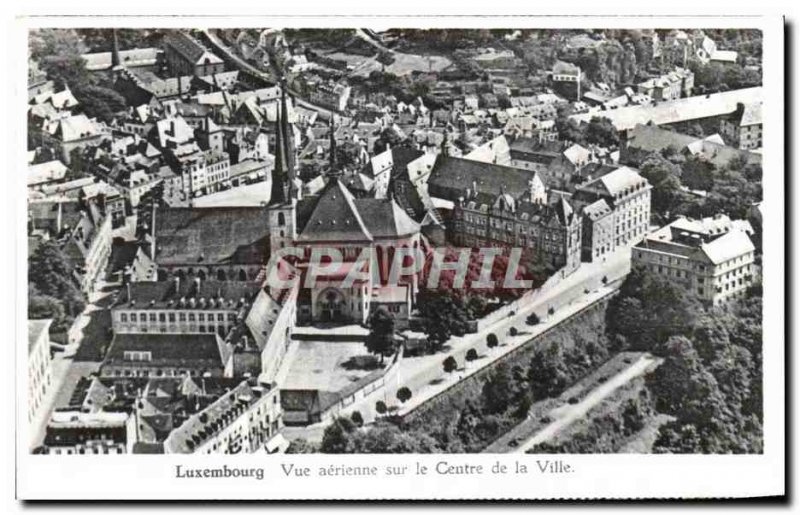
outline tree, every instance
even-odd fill
[[[355,429],[353,422],[346,418],[338,417],[334,422],[325,429],[320,448],[321,453],[339,454],[348,452],[350,441],[350,435]]]
[[[537,400],[549,397],[553,397],[561,393],[567,385],[568,378],[563,353],[560,346],[556,345],[550,345],[543,350],[539,349],[534,355],[529,366],[528,381],[534,399]]]
[[[355,425],[359,427],[363,426],[364,422],[364,420],[360,412],[358,411],[353,411],[351,415],[351,420]]]
[[[73,265],[69,261],[54,241],[45,241],[38,246],[28,260],[28,281],[33,287],[32,291],[38,294],[47,296],[57,299],[64,307],[64,313],[71,317],[75,317],[82,312],[85,306],[85,300],[83,295],[72,280]]]
[[[402,403],[404,403],[409,400],[412,396],[412,394],[411,390],[407,387],[402,387],[397,391],[396,395],[397,399]]]
[[[593,117],[586,127],[585,131],[587,143],[594,144],[607,148],[618,147],[619,143],[619,132],[610,120],[604,117]]]
[[[489,333],[486,338],[487,347],[491,349],[497,347],[499,344],[498,338],[496,334],[494,333]]]
[[[312,444],[303,438],[298,438],[291,441],[289,446],[286,451],[286,454],[311,454],[317,452],[316,446]]]
[[[453,356],[448,356],[443,362],[443,368],[445,372],[449,374],[456,370],[458,366],[457,362]]]
[[[622,335],[633,350],[648,351],[660,354],[660,345],[670,337],[676,335],[691,335],[698,316],[703,312],[702,304],[692,292],[663,277],[644,269],[634,269],[628,276],[620,288],[620,292],[609,304],[607,314],[607,328],[609,335]]]
[[[701,156],[690,156],[682,166],[681,182],[689,188],[695,190],[708,191],[713,187],[716,170],[715,165]]]
[[[526,323],[529,325],[536,325],[540,323],[540,321],[539,316],[535,313],[531,313],[526,319]]]
[[[41,319],[53,319],[49,330],[53,333],[59,333],[67,330],[72,320],[65,312],[64,305],[57,298],[47,295],[42,295],[35,293],[29,293],[28,308],[28,319],[34,320]]]
[[[379,400],[378,402],[377,400],[375,407],[375,411],[380,415],[384,415],[387,411],[387,407],[384,401]]]
[[[81,108],[86,115],[92,118],[97,118],[102,121],[109,123],[114,120],[115,115],[126,108],[126,101],[121,95],[112,89],[100,86],[82,86],[75,89],[74,93],[76,98],[80,103]]]
[[[467,351],[465,358],[467,362],[471,362],[476,360],[478,359],[478,355],[477,351],[473,348],[472,348]]]
[[[513,385],[514,382],[510,370],[505,364],[501,364],[495,370],[484,384],[482,390],[481,396],[485,412],[491,414],[504,413],[508,408],[515,393]]]
[[[666,218],[679,207],[682,197],[680,189],[681,183],[681,169],[658,153],[652,153],[641,163],[640,170],[642,176],[648,180],[653,187],[651,202],[652,210]]]
[[[395,322],[393,317],[388,313],[384,307],[379,306],[371,316],[369,320],[370,331],[365,342],[365,346],[369,352],[380,356],[381,364],[383,364],[385,356],[391,354],[395,349],[394,332],[395,334]]]

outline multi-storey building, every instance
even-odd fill
[[[133,333],[168,333],[172,334],[215,333],[224,338],[233,326],[246,314],[251,302],[259,290],[259,282],[201,280],[198,276],[191,280],[177,276],[167,281],[128,283],[111,309],[112,327],[116,334]]]
[[[649,79],[637,85],[637,89],[638,93],[648,95],[655,101],[674,100],[683,97],[691,96],[694,85],[694,74],[690,70],[683,68],[679,68],[667,74]]]
[[[43,124],[40,134],[42,144],[52,148],[57,152],[64,163],[69,165],[71,161],[71,155],[74,150],[98,145],[103,141],[111,139],[111,131],[106,125],[94,119],[90,119],[84,114],[79,114],[66,117],[62,117]]]
[[[150,377],[178,377],[182,376],[205,377],[233,377],[233,356],[234,350],[230,344],[224,342],[217,333],[208,333],[170,334],[166,333],[117,333],[113,338],[99,371],[100,377],[109,378]]]
[[[28,422],[36,422],[41,416],[44,404],[51,384],[51,362],[49,329],[52,319],[43,320],[28,320]]]
[[[586,222],[595,225],[592,229],[584,233],[584,237],[591,239],[584,243],[584,255],[598,256],[614,250],[618,247],[638,242],[649,230],[651,187],[647,180],[630,167],[621,167],[578,186],[573,197],[574,204],[582,208],[587,207],[590,212],[597,212],[597,218]],[[605,210],[595,202],[603,199],[612,210],[613,230],[609,233],[608,226],[611,222],[598,214]]]
[[[164,442],[163,449],[165,454],[195,453],[200,454],[228,454],[253,453],[263,449],[267,443],[282,428],[282,413],[278,388],[271,388],[265,385],[258,385],[253,382],[244,381],[229,392],[222,395],[205,409],[192,415],[182,424],[171,432]]]
[[[339,84],[321,84],[311,90],[309,98],[310,102],[336,111],[343,111],[347,107],[347,103],[350,96],[351,90],[350,86]]]
[[[650,234],[633,248],[631,266],[645,269],[684,286],[704,302],[716,306],[742,298],[747,288],[754,283],[755,270],[754,259],[755,248],[749,236],[753,231],[748,221],[731,221],[725,214],[698,220],[680,218]]]
[[[467,192],[465,197],[454,206],[452,218],[451,233],[454,243],[466,247],[478,247],[485,246],[533,249],[545,262],[554,267],[563,268],[566,273],[571,273],[580,266],[581,232],[580,217],[563,197],[553,205],[516,198],[506,192],[496,197],[483,193]]]
[[[742,149],[757,149],[763,146],[762,103],[749,104],[739,103],[736,110],[728,117],[723,119],[720,123],[720,133],[730,141],[732,145]]]
[[[127,443],[134,430],[133,425],[133,418],[129,413],[122,411],[117,412],[95,411],[87,412],[76,410],[55,410],[48,422],[44,445],[44,452],[51,454],[71,454],[75,455],[94,454],[123,454],[129,451]]]
[[[601,259],[616,248],[614,234],[614,212],[605,199],[600,199],[582,208],[583,219],[582,234],[582,260],[589,262]]]

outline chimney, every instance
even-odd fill
[[[129,303],[132,301],[131,287],[131,283],[129,281],[126,285],[126,287],[127,299]]]
[[[174,285],[176,296],[180,291],[180,277],[176,275],[174,278]]]
[[[196,277],[194,278],[194,282],[195,292],[198,293],[199,293],[201,285],[201,281],[200,277]]]

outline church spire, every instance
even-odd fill
[[[111,64],[113,69],[121,65],[121,61],[119,53],[119,46],[118,41],[117,30],[115,27],[112,31],[112,36],[113,40],[112,47],[112,57],[111,55],[112,60]]]
[[[339,175],[339,172],[337,164],[336,153],[337,149],[336,144],[335,134],[336,130],[334,114],[332,112],[330,122],[330,135],[329,133],[330,145],[329,166],[328,175],[332,177]]]
[[[282,129],[282,137],[284,148],[283,152],[284,156],[287,187],[288,199],[298,199],[300,194],[298,189],[295,141],[293,124],[290,124],[287,97],[287,88],[286,78],[282,76],[281,83],[281,112],[280,125]]]
[[[285,203],[288,197],[286,185],[287,181],[287,172],[285,166],[284,147],[283,142],[281,120],[281,111],[278,109],[275,124],[275,152],[274,167],[272,173],[272,182],[271,189],[270,204],[275,205],[279,205]]]
[[[289,118],[285,79],[281,79],[281,102],[277,112],[275,138],[275,164],[274,168],[270,204],[274,205],[283,204],[299,197],[299,190],[296,178],[296,160],[294,142],[294,132],[289,122]]]

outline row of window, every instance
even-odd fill
[[[224,313],[200,313],[180,311],[178,312],[167,312],[131,313],[120,313],[120,323],[128,323],[129,320],[131,323],[144,322],[174,322],[178,321],[183,322],[187,321],[192,322],[215,322],[224,322],[226,318]],[[237,317],[236,313],[227,313],[227,320],[230,322],[235,322]]]

